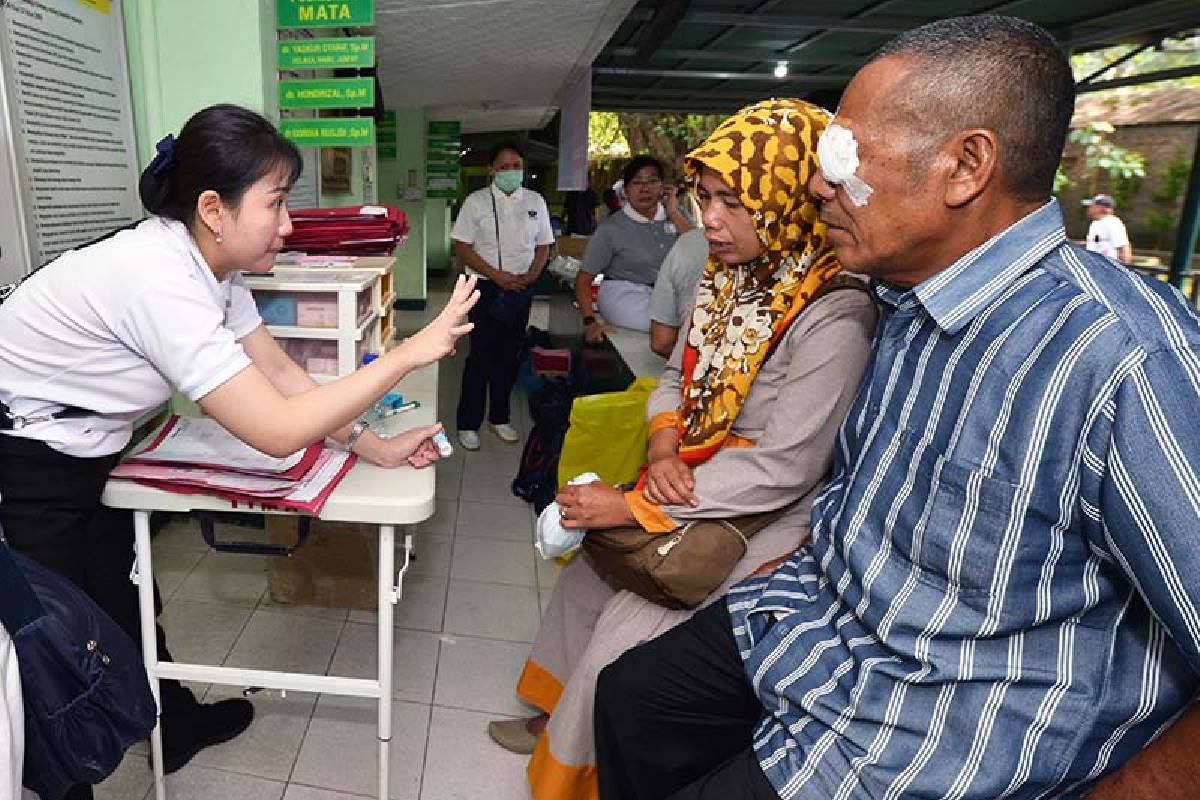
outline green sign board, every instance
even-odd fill
[[[277,18],[277,28],[291,28],[344,27],[369,26],[374,25],[374,0],[276,0]]]
[[[426,197],[433,199],[455,199],[458,195],[461,143],[461,123],[454,121],[430,121],[427,128],[426,173]]]
[[[279,81],[279,104],[281,108],[358,108],[373,107],[375,99],[373,78],[345,78],[340,79],[286,80]]]
[[[282,70],[300,70],[346,68],[366,68],[375,66],[375,37],[353,37],[349,38],[327,38],[282,40],[277,43],[277,69]]]
[[[377,158],[382,159],[395,159],[397,155],[397,138],[396,115],[395,111],[385,111],[377,127]]]
[[[375,127],[373,118],[326,118],[322,119],[285,119],[280,121],[279,127],[284,136],[300,147],[369,147],[375,140]]]

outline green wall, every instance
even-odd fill
[[[155,142],[167,133],[176,133],[191,115],[210,104],[225,102],[246,106],[275,119],[278,115],[275,70],[274,0],[205,0],[196,3],[185,0],[128,0],[123,4],[138,149],[141,163],[146,163],[153,155]]]

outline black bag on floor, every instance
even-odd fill
[[[583,392],[587,383],[584,359],[572,354],[570,374],[566,377],[545,378],[544,386],[528,398],[533,426],[525,444],[517,476],[512,482],[511,489],[514,495],[533,504],[537,514],[553,501],[558,489],[557,475],[559,459],[568,427],[573,399]]]
[[[129,636],[73,582],[10,549],[0,533],[0,621],[11,636],[18,660],[24,703],[25,753],[23,784],[45,800],[57,800],[73,785],[100,783],[117,768],[129,746],[150,736],[157,714],[142,656]]]

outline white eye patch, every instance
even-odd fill
[[[818,140],[817,152],[821,173],[827,183],[843,187],[852,203],[856,206],[861,207],[866,205],[869,197],[874,191],[869,185],[855,174],[859,166],[858,145],[852,131],[832,122],[824,131]]]

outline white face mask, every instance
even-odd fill
[[[817,154],[823,178],[831,185],[843,187],[852,203],[858,207],[865,206],[874,189],[855,174],[859,166],[858,144],[851,131],[835,123],[831,123],[822,134],[817,143]]]

